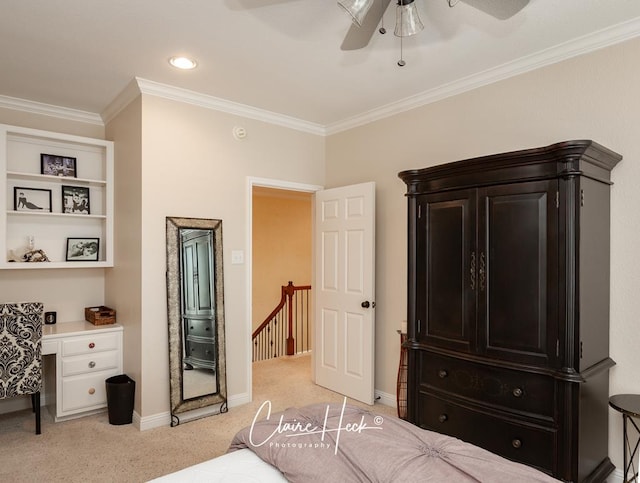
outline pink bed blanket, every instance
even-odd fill
[[[252,424],[235,435],[228,452],[248,447],[263,460],[279,469],[288,480],[294,482],[480,482],[503,483],[526,482],[558,482],[549,476],[533,468],[510,461],[478,447],[449,436],[425,430],[398,418],[379,415],[364,409],[344,404],[320,404],[297,408],[290,408],[280,413],[272,414],[268,400],[259,410]]]

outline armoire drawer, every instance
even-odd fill
[[[185,322],[187,328],[186,333],[191,336],[210,338],[214,338],[213,321],[209,319],[186,319]]]
[[[504,419],[497,413],[492,413],[465,407],[438,397],[432,394],[421,392],[419,396],[417,423],[420,427],[452,436],[479,446],[514,461],[534,466],[548,472],[554,472],[554,465],[556,442],[556,430],[535,425],[528,425]]]
[[[553,417],[555,383],[551,377],[539,374],[534,374],[497,368],[458,359],[425,352],[421,352],[419,360],[419,383],[422,388],[434,388],[440,391],[444,391],[490,404],[502,406],[511,410],[526,412],[549,417]]]
[[[215,362],[215,351],[213,350],[213,346],[211,342],[203,343],[205,342],[196,342],[188,340],[186,342],[186,357],[193,358],[204,361],[208,361]]]

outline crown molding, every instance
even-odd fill
[[[257,120],[316,135],[325,136],[338,133],[417,108],[487,85],[537,69],[632,39],[640,35],[640,17],[565,43],[458,80],[325,126],[212,96],[136,77],[125,88],[100,115],[94,113],[0,95],[0,108],[5,108],[103,126],[117,115],[120,111],[141,94],[147,94]]]
[[[89,112],[47,104],[37,102],[23,99],[0,95],[0,108],[4,108],[53,117],[73,121],[98,125],[103,126],[102,118],[97,114]]]
[[[325,126],[326,135],[335,134],[432,103],[487,85],[537,69],[632,39],[640,35],[640,17],[602,30],[516,60],[432,89],[410,97],[380,107],[338,122]]]
[[[117,114],[121,111],[140,95],[141,93],[136,80],[135,77],[110,103],[101,113],[101,117],[105,125],[117,116]]]
[[[155,82],[140,78],[135,78],[141,93],[152,95],[193,105],[261,121],[316,135],[324,136],[326,134],[324,126],[284,115],[200,93]]]

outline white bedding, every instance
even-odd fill
[[[265,483],[278,483],[287,482],[281,472],[261,459],[249,449],[244,449],[227,454],[161,477],[150,481],[161,483]]]

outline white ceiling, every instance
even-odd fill
[[[452,9],[445,0],[416,0],[426,30],[403,41],[406,67],[397,67],[401,41],[392,34],[395,18],[393,3],[384,16],[387,35],[375,34],[367,48],[344,52],[340,46],[352,23],[334,0],[0,0],[0,95],[5,100],[15,98],[101,114],[135,77],[252,107],[324,127],[339,125],[366,115],[380,114],[456,92],[640,35],[640,0],[533,0],[517,15],[501,21],[461,1]],[[196,58],[200,65],[193,71],[177,71],[167,64],[168,57],[181,54]]]

